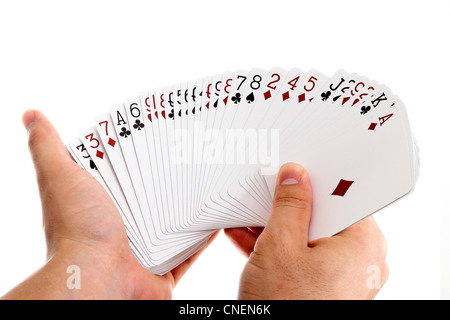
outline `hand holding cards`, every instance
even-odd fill
[[[330,78],[314,70],[307,72],[294,68],[288,71],[277,67],[269,71],[256,68],[249,71],[239,70],[148,91],[111,107],[109,112],[95,118],[95,125],[81,133],[80,138],[69,143],[68,148],[75,160],[95,177],[111,196],[121,214],[133,252],[141,264],[156,274],[164,274],[185,260],[203,246],[215,230],[233,227],[264,226],[269,216],[278,168],[286,162],[296,162],[305,167],[311,178],[313,194],[313,210],[309,236],[310,240],[332,235],[411,192],[417,180],[419,163],[418,149],[413,139],[404,105],[387,87],[361,76],[340,70]]]

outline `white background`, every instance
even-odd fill
[[[27,148],[27,136],[21,122],[23,111],[37,107],[52,120],[65,143],[77,136],[82,129],[91,125],[94,116],[108,110],[109,106],[143,90],[236,69],[283,67],[314,68],[329,75],[340,68],[365,75],[389,86],[407,105],[410,121],[421,151],[421,168],[420,177],[414,193],[376,214],[376,219],[388,241],[388,262],[391,276],[377,299],[438,299],[447,287],[441,285],[441,278],[446,279],[445,268],[440,268],[442,256],[445,263],[448,242],[441,243],[440,230],[444,231],[442,239],[447,239],[448,219],[441,219],[441,214],[448,211],[448,203],[442,200],[450,195],[443,183],[449,179],[448,87],[449,61],[450,1],[227,1],[41,1],[1,0],[0,5],[0,119],[1,123],[0,192],[0,296],[40,267],[45,259],[45,248],[38,192],[34,170]],[[238,280],[245,261],[222,233],[182,280],[174,293],[175,299],[233,299],[237,297]]]

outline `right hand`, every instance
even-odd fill
[[[226,229],[225,233],[249,259],[241,275],[238,299],[373,299],[388,278],[388,268],[385,260],[386,254],[386,242],[373,217],[368,217],[333,236],[308,242],[308,235],[312,204],[312,195],[309,176],[304,168],[290,162],[280,169],[270,218],[262,232],[251,228],[240,228]]]

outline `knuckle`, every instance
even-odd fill
[[[375,246],[378,250],[378,256],[383,260],[385,259],[387,251],[387,241],[385,237],[377,225],[376,228],[374,231],[374,242]]]
[[[360,234],[361,242],[366,248],[371,248],[372,254],[384,263],[384,259],[385,259],[387,251],[387,241],[384,235],[378,226],[374,221],[368,225]]]
[[[296,208],[301,210],[310,209],[310,200],[306,196],[302,194],[286,188],[287,189],[280,192],[275,196],[273,204],[274,207],[291,207]]]

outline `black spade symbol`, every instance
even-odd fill
[[[90,160],[90,168],[94,170],[98,170],[93,160]]]
[[[246,98],[247,102],[250,103],[254,102],[255,98],[253,92],[249,94]]]

